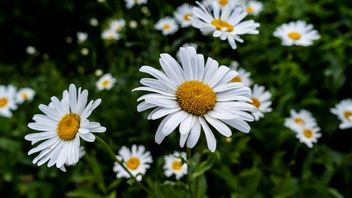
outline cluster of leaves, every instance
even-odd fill
[[[123,180],[117,180],[112,170],[113,163],[101,145],[94,143],[85,144],[87,155],[75,166],[64,173],[54,168],[36,167],[26,153],[31,146],[22,137],[30,132],[26,125],[38,111],[37,106],[42,103],[47,104],[52,95],[58,96],[71,82],[88,89],[92,98],[102,98],[103,102],[91,119],[101,122],[108,129],[104,137],[112,146],[115,152],[123,145],[129,146],[134,143],[145,145],[151,152],[155,161],[143,181],[160,197],[188,197],[189,188],[196,189],[194,197],[293,197],[351,197],[352,173],[352,150],[349,143],[352,138],[351,130],[339,131],[337,118],[328,110],[342,99],[351,98],[352,60],[349,55],[352,51],[352,3],[344,0],[300,0],[294,1],[280,0],[264,1],[264,11],[254,19],[261,24],[259,35],[245,36],[245,43],[239,45],[238,50],[232,50],[226,42],[215,41],[217,47],[214,51],[213,38],[209,36],[202,36],[198,30],[190,28],[181,30],[174,35],[165,37],[154,29],[154,23],[160,18],[171,14],[182,3],[176,0],[168,1],[148,0],[147,6],[151,14],[145,14],[139,6],[127,11],[123,1],[107,1],[101,4],[94,1],[40,0],[35,2],[9,1],[0,5],[4,10],[0,12],[0,28],[3,34],[0,39],[0,84],[13,84],[19,87],[32,87],[37,94],[33,102],[22,105],[11,118],[0,118],[0,190],[5,197],[23,196],[32,197],[116,197],[130,197],[145,195],[137,186]],[[138,85],[138,80],[143,76],[138,71],[139,67],[145,64],[158,67],[159,53],[166,52],[175,55],[179,46],[187,42],[197,43],[199,52],[212,57],[225,65],[236,59],[243,68],[251,72],[254,81],[267,87],[273,95],[273,112],[266,114],[262,120],[252,124],[251,134],[235,133],[229,140],[217,134],[218,150],[214,153],[208,153],[203,140],[192,152],[196,164],[190,176],[179,181],[165,178],[161,169],[164,155],[179,149],[177,135],[173,134],[161,145],[155,144],[153,140],[158,121],[146,121],[147,113],[136,113],[136,95],[130,91]],[[310,110],[317,119],[323,136],[312,150],[300,145],[292,132],[282,125],[291,108]],[[323,37],[311,47],[285,47],[271,34],[279,24],[299,19],[313,24]],[[134,19],[139,24],[136,29],[126,28],[122,35],[122,39],[114,43],[106,44],[100,38],[101,30],[109,19],[122,17],[128,22]],[[98,92],[94,83],[98,78],[93,73],[97,69],[112,73],[118,81],[113,90]],[[90,38],[82,45],[78,45],[74,39],[77,31],[87,31]],[[41,54],[32,57],[24,53],[27,45],[34,45]],[[88,20],[94,16],[101,24],[97,27],[91,27]],[[85,57],[80,52],[83,46],[90,51]],[[185,185],[186,180],[191,180],[190,186]],[[71,38],[74,42],[65,42]]]

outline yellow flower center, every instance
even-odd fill
[[[253,13],[254,11],[253,7],[249,6],[246,8],[246,12],[249,14]]]
[[[126,165],[129,169],[134,170],[135,170],[139,167],[140,163],[140,159],[136,157],[130,157],[127,161]]]
[[[20,94],[23,99],[26,100],[29,98],[28,94],[26,93],[22,93]]]
[[[251,97],[252,102],[250,103],[257,108],[259,108],[260,104],[261,104],[259,100],[258,99],[253,97],[252,99]]]
[[[298,117],[296,117],[295,119],[294,117],[294,122],[299,125],[301,125],[305,124],[305,122],[302,118]]]
[[[110,80],[105,80],[102,82],[102,86],[105,88],[107,88],[110,84]]]
[[[216,27],[217,30],[221,30],[224,29],[228,32],[232,32],[234,30],[234,26],[229,23],[226,21],[219,19],[214,19],[211,23],[212,25]]]
[[[172,169],[175,171],[179,171],[181,169],[182,165],[182,163],[180,159],[175,159],[172,163]]]
[[[74,113],[72,113],[65,115],[59,122],[57,127],[57,131],[58,135],[62,140],[66,141],[70,141],[74,139],[78,130],[80,126],[80,116]]]
[[[312,138],[313,136],[313,131],[309,129],[304,129],[303,133],[306,138]]]
[[[216,101],[216,95],[212,88],[205,84],[199,81],[193,80],[189,81],[187,81],[182,84],[177,88],[176,93],[176,99],[181,109],[193,115],[198,116],[202,116],[204,115],[211,110],[212,110],[215,105]]]
[[[171,28],[170,24],[164,24],[163,26],[163,30],[169,30]]]
[[[188,13],[186,14],[185,14],[183,18],[185,21],[189,21],[192,15],[192,13]]]
[[[228,4],[229,0],[218,0],[218,3],[222,6],[226,6]]]
[[[288,32],[288,37],[294,40],[299,40],[301,38],[301,34],[297,32],[290,32],[289,34]]]
[[[352,112],[350,111],[345,111],[343,115],[345,119],[350,119],[352,116]],[[1,103],[0,105],[1,107]]]
[[[233,78],[232,78],[230,82],[242,82],[242,80],[240,76],[238,75],[236,76]]]
[[[8,100],[5,96],[4,98],[0,98],[0,107],[4,107],[8,104]]]

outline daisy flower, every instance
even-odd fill
[[[187,143],[187,147],[192,148],[196,145],[203,128],[209,150],[216,151],[216,140],[209,123],[217,131],[221,134],[227,137],[231,136],[232,132],[228,125],[246,133],[250,132],[250,127],[246,121],[254,121],[254,117],[249,113],[257,109],[249,103],[251,95],[251,91],[248,87],[244,87],[242,83],[228,83],[237,73],[224,66],[219,66],[218,62],[210,58],[205,62],[203,55],[197,53],[194,47],[181,48],[180,51],[180,64],[168,54],[161,54],[160,62],[163,72],[148,66],[142,66],[139,70],[153,76],[155,78],[144,78],[139,82],[145,86],[134,89],[134,91],[146,91],[152,93],[141,96],[137,101],[142,102],[136,107],[139,112],[154,108],[154,110],[149,114],[148,119],[154,120],[164,117],[155,134],[155,141],[159,144],[179,126],[180,139],[179,144],[182,148]]]
[[[180,23],[183,28],[191,26],[191,22],[192,10],[193,7],[186,3],[178,7],[175,13],[174,14],[176,20]]]
[[[321,136],[320,132],[319,134],[320,128],[316,126],[312,127],[303,127],[296,131],[296,136],[298,140],[302,143],[306,144],[309,148],[311,148],[313,147],[313,143],[316,143],[318,138],[322,137]]]
[[[205,7],[201,4],[197,4],[200,6],[193,8],[193,16],[191,17],[192,25],[196,28],[200,29],[204,33],[213,33],[213,37],[219,37],[222,41],[227,39],[232,48],[235,49],[237,48],[236,42],[244,42],[240,35],[247,34],[258,34],[259,32],[257,29],[260,25],[253,20],[242,21],[247,15],[247,14],[242,7],[237,7],[227,6],[222,9],[216,4],[213,4],[209,9]]]
[[[131,150],[124,146],[120,149],[118,154],[116,158],[123,161],[125,167],[129,170],[132,175],[136,177],[137,181],[141,181],[143,176],[150,167],[150,164],[153,162],[152,157],[149,151],[146,151],[144,146],[138,145],[140,146],[134,145],[133,144]],[[116,173],[117,178],[130,178],[130,175],[128,173],[119,163],[115,162],[115,164],[113,168],[113,171],[117,173],[117,175]]]
[[[249,87],[252,83],[251,77],[250,79],[251,74],[246,70],[242,68],[239,68],[238,66],[234,66],[230,68],[235,71],[237,71],[235,72],[239,75],[234,76],[231,80],[231,82],[239,82],[244,84],[244,86]]]
[[[29,88],[22,88],[17,92],[16,97],[16,99],[17,103],[21,104],[25,102],[26,101],[31,101],[33,98],[35,94],[35,91],[33,89]]]
[[[176,179],[178,180],[182,177],[188,173],[188,166],[186,163],[182,163],[182,159],[186,160],[186,153],[183,152],[181,153],[175,151],[173,154],[166,155],[164,158],[165,159],[165,163],[163,167],[164,169],[164,173],[166,177],[170,177],[173,175],[175,175]]]
[[[84,32],[79,32],[78,31],[77,36],[78,43],[82,43],[86,41],[88,37],[88,34]]]
[[[122,31],[125,26],[125,20],[123,19],[115,19],[117,20],[112,20],[110,23],[110,30],[112,30],[118,32]]]
[[[79,149],[79,159],[80,159],[84,156],[86,152],[85,153],[85,148],[82,146],[80,146]],[[66,172],[66,167],[64,166],[74,166],[77,164],[70,164],[66,162],[61,168],[60,166],[60,170],[64,172]]]
[[[147,0],[125,0],[126,7],[129,9],[135,6],[135,5],[139,5],[146,4],[147,2]]]
[[[33,163],[40,166],[47,162],[48,167],[55,165],[58,169],[65,165],[71,165],[77,163],[79,159],[80,138],[88,142],[94,142],[95,138],[94,133],[98,133],[105,132],[107,129],[96,122],[90,122],[88,118],[96,107],[101,103],[100,99],[87,103],[88,99],[88,90],[77,89],[75,85],[71,84],[68,89],[63,92],[62,100],[60,100],[56,97],[52,97],[49,105],[39,105],[39,108],[44,114],[37,114],[33,116],[34,122],[28,124],[29,128],[40,132],[26,135],[25,139],[29,141],[33,144],[40,143],[28,152],[28,156],[39,152],[39,154],[34,158]]]
[[[167,17],[160,19],[154,26],[156,30],[161,30],[163,35],[167,35],[174,34],[178,29],[178,27],[176,23],[175,19],[174,19],[170,17]]]
[[[111,41],[115,40],[119,40],[120,38],[120,34],[113,30],[109,29],[107,30],[106,30],[103,32],[102,33],[101,38],[105,40]]]
[[[312,115],[311,113],[304,109],[297,112],[294,110],[290,110],[290,114],[291,114],[289,118],[286,118],[284,125],[292,130],[297,132],[298,131],[305,127],[312,128],[316,126],[317,126],[316,120],[315,119]]]
[[[113,76],[109,73],[107,74],[105,74],[102,76],[100,78],[96,83],[96,88],[97,86],[98,90],[109,90],[113,87],[116,82],[116,79],[112,77]]]
[[[253,88],[252,99],[251,97],[252,103],[257,109],[257,111],[256,111],[251,114],[254,116],[255,120],[259,120],[260,118],[264,116],[264,113],[271,112],[272,110],[270,107],[272,102],[270,101],[271,97],[271,93],[268,91],[266,91],[264,86],[260,86],[255,84]]]
[[[312,45],[314,40],[318,40],[320,37],[319,33],[315,30],[313,29],[313,25],[309,24],[306,24],[306,22],[300,20],[298,21],[292,22],[285,24],[283,24],[277,28],[273,34],[276,37],[280,38],[282,41],[282,45],[287,46],[297,45],[298,46],[308,46]]]
[[[250,15],[254,15],[255,16],[257,15],[262,11],[263,7],[263,3],[255,0],[249,0],[248,2],[244,4],[244,8],[246,12]]]
[[[350,99],[347,99],[343,100],[334,107],[336,108],[332,108],[331,111],[333,114],[337,115],[341,122],[341,123],[339,126],[340,129],[343,129],[352,128],[352,100]]]
[[[237,5],[239,5],[243,2],[242,1],[236,0],[203,0],[202,3],[204,6],[209,7],[213,5],[214,3],[221,8],[227,7],[229,6],[233,7]]]
[[[12,117],[12,111],[17,109],[16,100],[16,88],[12,85],[5,86],[1,85],[0,86],[0,116],[7,117]]]

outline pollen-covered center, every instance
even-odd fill
[[[191,19],[192,13],[188,13],[184,15],[183,18],[185,21],[189,21]]]
[[[304,125],[305,123],[305,122],[302,118],[298,117],[296,117],[295,119],[294,117],[294,122],[299,125]]]
[[[250,103],[258,109],[261,103],[260,102],[257,98],[254,97],[250,99],[253,101]]]
[[[105,80],[102,82],[102,86],[105,88],[109,87],[110,83],[110,80]]]
[[[218,3],[222,6],[226,6],[228,4],[229,0],[218,0]]]
[[[139,167],[140,163],[140,159],[136,157],[131,157],[127,160],[126,165],[127,167],[132,170],[135,170]]]
[[[352,117],[352,112],[350,111],[345,111],[343,114],[344,118],[347,119],[351,119]],[[1,105],[0,104],[0,106],[1,106]]]
[[[242,82],[242,80],[240,76],[238,75],[234,77],[233,77],[230,82]]]
[[[312,138],[313,136],[313,131],[309,129],[304,129],[303,134],[306,138]]]
[[[176,99],[181,109],[193,115],[198,116],[202,116],[214,108],[216,101],[216,95],[213,89],[207,85],[199,81],[193,80],[189,81],[187,81],[182,84],[177,88],[176,93]]]
[[[254,11],[253,7],[249,6],[247,7],[246,8],[246,12],[250,14],[254,12]]]
[[[175,159],[172,163],[172,169],[175,171],[179,171],[181,169],[182,165],[182,163],[180,159]]]
[[[221,19],[214,19],[211,23],[212,25],[216,27],[217,30],[223,30],[223,29],[228,32],[232,32],[234,30],[234,26],[229,23],[228,22]]]
[[[80,125],[80,116],[74,113],[72,113],[65,115],[59,122],[57,127],[57,131],[59,138],[65,141],[70,141],[74,139],[79,129]]]
[[[297,32],[290,32],[289,34],[288,32],[288,37],[294,40],[299,40],[301,38],[301,34]]]
[[[0,107],[4,107],[8,104],[8,100],[5,96],[4,98],[0,98]]]
[[[169,24],[164,24],[163,26],[163,30],[169,30],[171,27],[171,25]]]

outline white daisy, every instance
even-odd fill
[[[333,114],[337,115],[341,122],[341,123],[339,126],[340,129],[343,129],[352,128],[352,100],[350,99],[347,99],[343,100],[334,107],[336,108],[332,108],[331,111]]]
[[[109,90],[113,87],[116,82],[116,79],[109,73],[107,74],[105,74],[102,76],[100,78],[96,83],[96,85],[99,91],[100,90]]]
[[[163,167],[164,169],[164,173],[166,177],[170,177],[173,175],[175,175],[176,179],[178,180],[185,175],[187,175],[188,171],[188,166],[186,163],[182,163],[182,159],[186,160],[186,153],[183,152],[181,153],[175,151],[173,154],[166,155],[164,158],[165,159],[165,163]]]
[[[136,5],[140,5],[148,3],[147,2],[147,0],[125,0],[126,7],[129,9]]]
[[[254,15],[255,16],[257,15],[262,11],[263,7],[263,3],[259,1],[254,0],[250,0],[244,4],[245,8],[244,8],[246,12],[250,15]]]
[[[214,3],[218,6],[222,8],[227,7],[234,7],[240,5],[241,5],[242,1],[240,0],[203,0],[202,3],[203,5],[207,7],[211,7]]]
[[[26,101],[31,101],[33,98],[35,94],[35,91],[33,89],[29,88],[22,88],[17,92],[16,97],[16,99],[17,103],[21,104],[25,102]]]
[[[167,35],[174,34],[178,29],[178,25],[176,23],[175,19],[174,19],[170,17],[167,17],[160,19],[154,26],[156,30],[161,30],[163,35]]]
[[[321,136],[320,132],[319,134],[320,128],[316,126],[314,127],[302,127],[297,131],[296,132],[296,136],[299,140],[300,142],[305,144],[310,148],[314,147],[313,146],[313,143],[316,143],[318,138],[322,137]]]
[[[243,85],[247,87],[251,86],[252,82],[251,78],[249,77],[252,75],[243,68],[241,68],[234,66],[230,68],[234,71],[239,75],[234,76],[231,80],[231,82],[239,82],[245,84]]]
[[[25,136],[25,139],[29,141],[33,144],[40,142],[37,146],[29,151],[28,155],[40,152],[39,155],[34,158],[33,163],[39,166],[47,162],[48,167],[52,167],[55,163],[57,168],[61,168],[65,164],[71,165],[77,163],[79,159],[79,155],[80,139],[90,142],[94,142],[95,136],[91,133],[98,133],[105,132],[107,129],[96,122],[90,122],[88,118],[96,107],[101,103],[100,99],[87,103],[88,97],[88,91],[86,90],[77,89],[75,85],[71,84],[68,90],[64,90],[62,100],[60,100],[56,97],[52,97],[50,105],[39,105],[39,109],[45,114],[37,114],[33,116],[34,122],[28,124],[28,127],[34,130],[41,131],[38,133],[33,133]]]
[[[148,119],[154,120],[166,116],[162,121],[156,132],[155,141],[159,144],[179,126],[180,138],[179,144],[182,148],[187,142],[187,147],[192,148],[197,144],[202,129],[204,131],[208,147],[211,151],[215,151],[216,147],[216,139],[208,123],[223,135],[227,137],[231,136],[232,132],[228,125],[246,133],[250,132],[250,127],[246,121],[254,121],[253,115],[245,111],[253,112],[256,108],[249,103],[251,95],[251,91],[248,87],[244,87],[242,83],[228,83],[237,73],[224,66],[219,66],[218,62],[210,58],[205,62],[203,55],[197,53],[193,47],[180,48],[180,61],[181,65],[172,57],[168,54],[161,54],[160,62],[163,72],[148,66],[142,66],[139,70],[153,76],[155,78],[144,78],[139,82],[145,86],[134,89],[134,91],[147,91],[152,93],[144,95],[137,100],[142,102],[136,107],[139,112],[149,109],[156,108],[149,114]]]
[[[101,38],[105,40],[111,41],[115,40],[119,40],[120,38],[120,34],[113,30],[109,29],[107,30],[106,30],[103,32],[102,33]]]
[[[12,111],[17,109],[16,100],[16,88],[12,85],[5,86],[1,85],[0,86],[0,116],[7,117],[12,117]]]
[[[243,42],[243,39],[240,38],[240,35],[247,34],[257,34],[260,32],[256,29],[261,25],[253,20],[248,20],[240,22],[247,16],[247,14],[242,7],[237,7],[227,6],[222,9],[216,4],[214,4],[209,9],[200,4],[198,3],[199,7],[193,7],[193,16],[191,17],[192,25],[196,28],[200,29],[204,33],[211,33],[212,31],[214,37],[219,37],[222,41],[227,39],[232,48],[235,49],[237,48],[236,42]]]
[[[138,181],[142,181],[142,177],[150,167],[150,164],[153,162],[152,157],[149,151],[146,151],[144,146],[138,145],[140,146],[134,145],[133,144],[131,150],[124,146],[119,150],[119,155],[116,156],[117,159],[123,161],[124,165],[130,172],[133,176],[135,176]],[[117,175],[116,173],[117,178],[130,178],[130,175],[128,173],[119,163],[115,162],[113,169],[113,171],[117,173]]]
[[[253,88],[252,98],[251,98],[253,106],[257,107],[257,111],[253,112],[252,115],[254,116],[255,120],[258,120],[265,115],[263,114],[272,111],[271,106],[270,108],[272,102],[270,101],[271,97],[271,93],[268,91],[266,91],[264,86],[260,86],[255,84]]]
[[[82,43],[86,41],[88,37],[88,34],[84,32],[79,32],[78,31],[77,36],[78,43]]]
[[[312,115],[311,113],[304,109],[297,112],[294,110],[290,110],[290,117],[285,119],[285,121],[284,125],[292,130],[296,132],[301,130],[303,128],[313,128],[317,126],[316,120],[315,119]]]
[[[273,34],[276,37],[280,38],[282,41],[282,45],[287,46],[297,45],[298,46],[308,46],[312,45],[314,40],[318,40],[320,37],[319,33],[315,30],[313,29],[313,25],[309,24],[306,24],[306,22],[300,20],[298,21],[292,22],[285,24],[283,24],[277,28]]]
[[[123,19],[115,19],[117,20],[112,20],[110,23],[110,30],[116,31],[117,32],[121,32],[125,26],[125,20]]]
[[[180,6],[179,6],[174,14],[176,20],[180,23],[183,28],[191,26],[191,22],[192,10],[193,6],[188,5],[190,4],[185,3]]]

